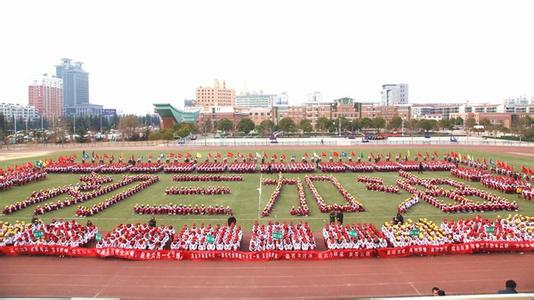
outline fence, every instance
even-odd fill
[[[359,146],[388,145],[434,145],[453,146],[462,145],[485,146],[501,146],[534,147],[534,143],[530,142],[517,141],[493,139],[487,139],[480,137],[457,137],[457,142],[451,142],[449,137],[434,137],[429,139],[422,137],[392,137],[386,140],[370,140],[364,143],[361,138],[354,139],[326,137],[322,138],[318,137],[310,138],[278,138],[276,143],[272,143],[270,139],[266,138],[224,138],[220,139],[210,138],[195,140],[188,140],[184,144],[180,144],[176,141],[151,141],[121,142],[117,141],[109,142],[88,143],[50,144],[22,144],[2,146],[1,150],[10,151],[18,151],[38,149],[45,150],[58,150],[102,148],[125,148],[129,147],[133,148],[137,147],[141,148],[152,147],[227,147],[256,146],[261,147],[294,146]]]

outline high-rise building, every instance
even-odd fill
[[[322,102],[322,97],[321,92],[317,91],[313,92],[308,94],[308,103],[317,103]]]
[[[226,88],[225,81],[220,82],[219,80],[215,80],[213,87],[200,87],[196,89],[196,104],[201,107],[205,110],[210,110],[211,107],[224,107],[228,106],[233,107],[235,104],[235,94],[234,90]]]
[[[382,105],[387,106],[403,105],[408,104],[408,84],[383,84],[381,94],[382,98]]]
[[[236,102],[234,106],[244,108],[267,108],[272,106],[274,98],[277,96],[275,95],[270,95],[261,93],[257,93],[253,92],[251,93],[247,92],[240,95],[236,96]]]
[[[50,120],[63,115],[63,87],[61,79],[49,76],[45,73],[42,78],[34,80],[28,89],[29,97],[29,105],[34,106],[38,111],[41,116]]]
[[[79,105],[89,104],[89,79],[88,77],[89,73],[82,69],[83,62],[73,62],[72,59],[67,58],[63,58],[62,63],[56,66],[56,77],[63,80],[63,108],[65,112]]]
[[[31,120],[39,118],[39,114],[37,109],[33,106],[29,105],[24,106],[20,104],[8,103],[0,103],[0,114],[2,114],[5,119],[11,119],[15,118],[18,119]]]
[[[289,104],[289,97],[287,92],[281,92],[280,94],[275,96],[273,104],[273,106],[279,107],[288,106]]]

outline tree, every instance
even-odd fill
[[[331,126],[332,121],[325,117],[320,117],[317,121],[315,127],[316,131],[323,132],[329,130],[329,129]]]
[[[211,118],[205,119],[202,123],[200,128],[201,132],[205,134],[208,133],[212,132],[213,128],[213,126]]]
[[[226,118],[222,118],[224,119],[221,119],[218,125],[218,129],[225,132],[230,131],[232,131],[234,127],[234,125],[232,121]]]
[[[266,135],[271,134],[275,125],[271,120],[263,120],[258,126],[258,130],[261,135]]]
[[[480,125],[484,126],[485,129],[489,128],[489,126],[490,128],[492,124],[490,120],[486,118],[485,118],[480,121]]]
[[[129,139],[133,138],[136,133],[137,129],[140,125],[138,118],[134,115],[128,115],[120,118],[118,126],[118,130],[122,133],[123,140],[125,139]]]
[[[352,128],[352,122],[346,118],[344,117],[340,117],[335,124],[339,126],[340,125],[342,132],[346,131],[347,130],[351,130]]]
[[[292,118],[286,117],[284,118],[282,118],[278,123],[278,127],[279,125],[280,129],[286,132],[292,132],[296,131],[296,125]]]
[[[373,121],[369,118],[366,117],[362,119],[360,123],[362,128],[367,129],[367,128],[371,128],[373,125]]]
[[[174,133],[171,132],[170,135],[171,138],[169,139],[173,139],[175,135],[180,137],[183,138],[184,138],[190,135],[192,131],[191,127],[184,124],[185,125],[180,126],[178,129],[174,131]],[[162,135],[162,138],[165,139],[167,138],[164,138],[169,136]]]
[[[468,118],[465,122],[465,127],[469,129],[473,128],[476,124],[476,121],[474,117],[472,117]]]
[[[299,122],[299,129],[306,133],[308,133],[312,131],[313,129],[311,121],[307,119],[304,119]]]
[[[455,121],[446,119],[441,119],[440,121],[439,119],[438,125],[440,129],[452,129],[452,124],[450,124],[454,122]]]
[[[238,126],[238,130],[247,134],[255,128],[255,124],[254,123],[251,119],[247,118],[242,118],[239,122],[237,128]]]
[[[351,122],[351,131],[353,131],[361,129],[361,125],[358,119],[353,119]]]
[[[385,127],[386,122],[384,118],[380,117],[375,117],[377,118],[372,119],[372,127],[378,129],[386,128]]]
[[[394,129],[403,127],[402,126],[403,119],[399,116],[394,116],[389,123],[388,126],[389,129]]]
[[[432,129],[437,122],[438,121],[432,120],[422,119],[424,120],[420,120],[418,125],[419,127],[420,128],[426,130],[424,131],[428,131]]]

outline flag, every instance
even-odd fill
[[[351,152],[351,156],[353,157],[357,155],[356,154],[353,150],[353,152]]]
[[[227,152],[227,157],[229,158],[233,158],[234,156],[235,155],[231,152]]]
[[[212,158],[212,156],[211,151],[209,154],[208,152],[208,157],[211,158]]]
[[[419,151],[417,155],[420,157],[422,157],[421,151],[420,153]]]
[[[313,154],[313,157],[318,158],[319,156],[315,151]]]
[[[428,159],[429,155],[429,154],[430,153],[426,152],[426,156]]]
[[[437,152],[436,151],[433,153],[435,157],[438,157],[439,156]]]
[[[326,152],[322,152],[321,155],[322,157],[326,157],[327,155],[327,153]]]
[[[364,157],[364,156],[363,152],[360,152],[359,154],[359,158],[363,159]]]
[[[201,154],[197,152],[196,154],[196,158],[200,159],[201,157],[202,159],[202,155]]]
[[[346,157],[349,155],[345,152],[341,152],[341,157]]]
[[[175,153],[174,155],[174,153],[170,153],[169,156],[170,158],[174,158]]]
[[[305,151],[304,155],[307,159],[309,156],[310,155],[306,152]]]
[[[283,154],[279,157],[283,160],[287,159],[286,158],[286,155],[284,154]]]
[[[177,153],[177,157],[180,158],[184,157],[183,156],[181,153]]]
[[[216,152],[216,157],[219,158],[223,157],[222,156],[222,154],[218,152],[217,154]]]
[[[238,151],[238,156],[239,158],[243,158],[243,154],[239,152]]]
[[[277,154],[273,154],[272,157],[273,159],[277,159],[278,155],[277,157]]]
[[[262,155],[260,153],[256,152],[256,157],[258,158],[262,158]]]
[[[192,157],[191,156],[191,155],[188,151],[186,154],[187,159],[188,158]]]
[[[408,159],[411,155],[410,150],[408,150],[407,153],[407,154]]]
[[[339,153],[335,151],[334,150],[333,155],[334,157],[338,157],[339,155]]]
[[[251,159],[255,157],[254,156],[252,153],[248,153],[248,157]]]

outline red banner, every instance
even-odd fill
[[[254,252],[232,251],[193,251],[171,250],[144,250],[109,248],[93,248],[55,246],[42,245],[34,246],[10,246],[0,247],[0,253],[10,256],[22,255],[26,254],[35,255],[69,256],[76,257],[113,257],[131,260],[228,260],[251,261],[286,260],[320,260],[350,258],[393,257],[402,257],[418,255],[423,256],[454,254],[468,254],[480,252],[522,251],[520,252],[534,251],[534,241],[527,242],[476,242],[464,244],[449,244],[437,246],[410,246],[394,248],[370,249],[352,249],[317,251],[270,251]]]

